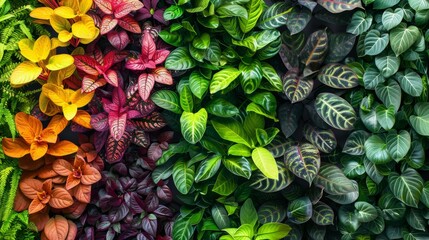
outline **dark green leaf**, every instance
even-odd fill
[[[165,62],[165,67],[170,70],[185,70],[193,68],[196,66],[194,59],[190,56],[188,51],[187,48],[183,47],[179,47],[172,51],[167,58]]]
[[[288,220],[294,223],[301,224],[306,222],[312,217],[313,213],[313,207],[311,202],[309,198],[307,197],[302,197],[297,199],[296,199],[289,203],[287,210],[287,214]]]
[[[281,222],[285,219],[287,214],[287,210],[285,205],[279,202],[266,202],[261,205],[258,210],[258,220],[260,224],[264,224],[270,222]]]
[[[329,86],[333,88],[342,89],[347,89],[355,87],[360,83],[357,76],[353,71],[353,70],[345,65],[339,64],[328,64],[323,67],[318,74],[317,79],[324,84]]]
[[[305,180],[311,185],[313,179],[317,176],[320,166],[320,157],[319,152],[317,148],[311,144],[307,143],[300,143],[302,144],[293,145],[288,148],[285,154],[284,160],[286,165],[290,171],[296,175],[296,176]]]
[[[354,155],[361,155],[365,154],[365,150],[364,146],[365,142],[370,136],[370,134],[362,130],[358,130],[350,134],[347,139],[343,148],[342,152],[347,154]]]
[[[345,194],[354,190],[353,182],[347,178],[345,176],[341,170],[337,166],[329,164],[322,164],[320,168],[319,173],[314,180],[314,185],[324,188],[324,191],[330,194],[336,195],[341,194]]]
[[[315,104],[316,110],[318,114],[326,123],[335,128],[341,130],[350,130],[354,128],[354,124],[356,120],[356,114],[353,108],[348,102],[334,94],[330,93],[320,93],[315,100]]]
[[[389,186],[390,189],[397,199],[398,199],[408,206],[414,207],[418,207],[418,203],[419,203],[423,188],[423,180],[419,173],[415,170],[411,168],[408,168],[400,175],[396,173],[391,173],[388,178]]]
[[[258,191],[267,193],[280,191],[281,190],[287,187],[293,181],[294,177],[294,175],[289,172],[286,167],[284,163],[280,162],[277,162],[278,172],[279,172],[278,176],[278,180],[270,179],[268,178],[260,172],[257,172],[252,175],[250,187]]]
[[[229,174],[230,173],[226,171],[228,170],[222,169],[224,170],[221,170],[217,177],[215,184],[213,187],[212,191],[222,196],[228,196],[234,192],[237,187],[237,184],[235,179],[233,175]]]
[[[227,170],[228,169],[232,174],[249,179],[251,176],[252,171],[251,168],[250,162],[248,161],[246,157],[227,157],[223,159],[223,164]]]
[[[284,2],[278,2],[269,7],[270,8],[265,9],[260,18],[257,26],[262,29],[274,29],[279,27],[283,25],[286,25],[289,14],[292,10],[293,8],[288,4]]]
[[[180,102],[179,97],[176,92],[169,90],[161,90],[154,92],[151,97],[151,100],[158,106],[164,109],[171,111],[175,113],[180,114],[182,113],[182,110],[179,104]]]

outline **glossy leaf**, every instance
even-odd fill
[[[283,238],[287,236],[291,230],[291,226],[281,223],[275,223],[271,222],[273,223],[267,223],[261,226],[258,230],[255,240],[272,239],[279,239]]]
[[[378,105],[375,109],[376,113],[376,117],[379,124],[386,130],[391,130],[395,123],[395,110],[393,105],[392,107],[392,105],[387,108],[383,105]]]
[[[198,167],[196,171],[195,182],[200,182],[208,179],[214,176],[217,172],[220,167],[221,163],[221,156],[217,155],[215,155],[211,157],[202,161]]]
[[[260,17],[259,21],[257,26],[262,29],[274,29],[279,27],[283,25],[286,25],[288,17],[288,13],[292,12],[292,7],[288,4],[283,2],[279,2],[274,4],[265,10]]]
[[[392,192],[395,196],[398,199],[408,206],[417,207],[422,193],[423,187],[423,180],[419,173],[415,170],[411,168],[407,168],[400,176],[398,173],[391,173],[388,178],[389,187]]]
[[[332,13],[339,13],[344,11],[348,11],[352,10],[356,8],[363,8],[360,0],[340,0],[336,1],[324,0],[318,0],[317,2],[323,7],[327,10]]]
[[[408,26],[404,23],[400,23],[397,27],[393,28],[390,32],[390,44],[392,49],[396,55],[397,56],[401,55],[403,53],[411,47],[415,42],[419,36],[420,34],[419,30],[416,26],[412,26],[406,27]]]
[[[210,93],[213,94],[228,87],[236,78],[240,75],[241,71],[235,68],[226,68],[214,74],[212,80],[210,84]]]
[[[400,59],[394,55],[392,54],[384,54],[382,55],[377,55],[375,59],[375,63],[377,67],[384,77],[387,78],[393,75],[398,71],[400,64]]]
[[[240,29],[241,29],[243,33],[247,33],[249,32],[256,26],[257,22],[263,11],[263,1],[261,0],[250,0],[247,4],[248,17],[247,19],[243,18],[239,18]]]
[[[321,151],[327,153],[334,151],[337,145],[337,141],[334,134],[332,130],[328,129],[328,130],[318,128],[307,124],[304,128],[304,134],[305,138]]]
[[[186,112],[182,113],[180,120],[181,130],[182,134],[186,141],[187,141],[192,144],[194,144],[201,140],[205,132],[206,128],[208,115],[206,109],[202,108],[196,113]]]
[[[262,204],[259,208],[257,213],[258,217],[258,221],[260,224],[264,224],[270,222],[281,222],[286,218],[287,212],[287,207],[282,204],[278,202],[267,202]]]
[[[309,198],[307,197],[301,197],[297,199],[296,199],[289,203],[287,210],[287,214],[288,220],[292,222],[297,224],[301,224],[306,222],[311,219],[311,218],[313,214],[313,207],[311,202]]]
[[[315,103],[316,109],[318,114],[326,123],[335,128],[341,130],[349,130],[353,129],[356,118],[356,114],[353,108],[348,102],[334,94],[330,93],[322,93],[317,96]]]
[[[182,110],[180,106],[180,102],[179,97],[177,93],[170,90],[159,90],[161,91],[157,91],[152,94],[151,99],[156,105],[160,107],[178,114],[182,114]]]
[[[313,182],[315,185],[323,188],[325,192],[335,195],[341,194],[345,194],[354,190],[353,182],[347,178],[345,176],[341,170],[337,166],[329,164],[322,164],[320,168],[319,172]]]
[[[237,183],[233,175],[230,174],[227,170],[223,169],[224,170],[221,170],[217,177],[216,181],[213,187],[212,191],[222,196],[228,196],[232,193],[234,192],[237,187]]]
[[[174,164],[173,171],[173,180],[176,187],[179,192],[183,194],[187,194],[190,190],[194,182],[195,168],[192,164],[192,166],[187,166],[187,164],[183,161],[178,161]]]
[[[394,76],[399,83],[403,91],[412,96],[416,97],[420,96],[423,90],[422,78],[415,72],[409,69],[408,69],[404,71],[406,72],[397,72]]]
[[[193,68],[196,66],[195,60],[190,56],[188,51],[187,49],[183,47],[179,47],[172,51],[167,58],[165,62],[165,67],[170,70],[185,70]]]
[[[429,136],[429,104],[427,103],[416,103],[414,106],[414,111],[415,115],[410,116],[409,121],[410,119],[410,124],[417,133],[424,136]]]
[[[278,180],[276,180],[268,178],[260,172],[257,172],[252,175],[250,187],[258,191],[267,193],[280,191],[281,190],[285,188],[290,184],[291,184],[294,178],[294,175],[289,172],[284,163],[280,162],[277,162],[277,166],[279,174],[278,176]]]
[[[304,47],[299,54],[301,62],[312,70],[318,69],[323,62],[326,55],[328,51],[328,36],[325,30],[318,30],[320,31],[313,32],[308,38],[306,43]]]
[[[225,157],[222,162],[225,168],[229,170],[232,174],[249,179],[251,176],[252,172],[251,165],[249,161],[246,157]],[[250,152],[249,150],[249,154],[250,156]]]
[[[231,142],[243,144],[249,147],[251,147],[251,141],[241,124],[235,121],[222,122],[212,121],[211,123],[220,137]]]
[[[366,140],[365,144],[366,156],[369,160],[375,164],[381,164],[389,162],[391,158],[388,152],[386,140],[383,138],[377,135],[373,135]]]
[[[287,150],[284,157],[285,163],[289,170],[296,175],[296,176],[305,180],[311,185],[313,179],[317,176],[320,166],[320,157],[318,149],[314,145],[307,143],[301,143],[301,144],[290,146]]]
[[[295,104],[290,104],[292,103],[284,102],[278,109],[278,117],[280,121],[280,126],[283,133],[286,138],[289,138],[295,132],[298,127],[299,123],[299,119],[301,118],[303,109],[303,105],[299,103]]]
[[[379,54],[388,46],[389,40],[389,35],[386,33],[381,34],[379,30],[374,29],[372,30],[371,30],[366,34],[364,43],[365,49],[365,54],[367,55],[374,56]]]
[[[387,147],[389,154],[394,160],[398,162],[402,160],[407,154],[410,149],[411,145],[411,138],[410,134],[406,131],[402,130],[398,133],[397,134],[396,130],[393,130],[388,132],[387,139]]]
[[[207,79],[200,73],[196,71],[193,71],[190,76],[189,79],[189,85],[191,90],[194,95],[200,99],[204,96],[207,91],[209,87],[210,81]]]
[[[347,32],[352,34],[359,35],[360,35],[365,32],[370,28],[373,18],[371,14],[366,14],[362,11],[356,11],[353,15],[350,22],[347,27]]]
[[[316,224],[324,226],[327,225],[333,225],[334,223],[334,212],[331,207],[326,204],[322,202],[318,202],[313,206],[313,210],[311,218]]]
[[[289,71],[289,72],[284,75],[283,78],[283,91],[288,98],[292,103],[294,103],[302,101],[307,98],[313,89],[314,81],[311,79],[303,79],[303,77],[298,75],[298,73]]]
[[[328,64],[323,67],[318,74],[317,79],[324,84],[334,88],[341,89],[347,89],[355,87],[360,83],[357,76],[352,69],[344,65],[338,64]]]
[[[266,149],[261,147],[256,147],[252,152],[252,159],[257,168],[267,177],[271,179],[278,180],[278,176],[279,174],[276,162],[274,158],[270,152]]]
[[[376,219],[378,215],[376,208],[370,204],[366,202],[358,201],[359,202],[355,202],[354,205],[356,209],[356,215],[359,222],[370,222]]]
[[[396,8],[395,10],[390,9],[386,9],[383,13],[382,18],[382,23],[383,25],[388,31],[400,24],[402,20],[404,15],[404,11],[400,8]]]

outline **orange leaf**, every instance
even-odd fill
[[[89,185],[93,184],[97,182],[101,179],[101,175],[98,170],[86,164],[83,168],[82,171],[83,174],[80,180],[83,183],[81,184]]]
[[[18,162],[18,166],[23,170],[31,171],[36,170],[45,165],[45,163],[44,159],[39,160],[37,161],[33,161],[30,155],[25,155],[25,156],[19,159]]]
[[[24,210],[28,209],[29,206],[31,202],[31,200],[24,196],[24,195],[18,188],[16,194],[14,201],[14,207],[13,209],[18,212],[24,211]]]
[[[73,167],[68,161],[61,159],[57,159],[53,164],[53,168],[55,172],[62,176],[67,176],[72,173],[73,169]]]
[[[72,120],[74,122],[80,125],[81,126],[86,127],[84,128],[92,129],[92,127],[90,123],[91,117],[89,113],[83,110],[78,110],[75,116]]]
[[[32,179],[24,179],[20,181],[19,186],[20,189],[25,196],[30,199],[34,199],[37,198],[37,193],[42,191],[42,188],[43,184],[40,180]]]
[[[19,133],[22,138],[29,144],[33,142],[35,137],[39,136],[42,131],[43,126],[41,122],[41,121],[34,117],[23,112],[20,112],[16,114],[15,119],[16,126]]]
[[[61,209],[71,206],[73,203],[73,199],[69,192],[66,189],[62,188],[57,188],[53,189],[51,194],[51,198],[49,202],[49,205],[54,208]]]
[[[24,61],[15,68],[12,73],[10,77],[10,82],[13,88],[14,87],[20,87],[26,84],[31,82],[39,77],[43,70],[42,68],[38,66],[34,63],[29,61]]]
[[[66,140],[63,140],[53,145],[49,148],[47,153],[50,155],[55,156],[64,156],[77,152],[78,148],[75,144],[71,142]]]
[[[68,175],[66,183],[66,189],[69,190],[75,187],[81,183],[80,179],[76,178],[71,174],[69,175]]]
[[[56,184],[61,184],[61,185],[66,183],[66,177],[65,177],[58,175],[56,176],[52,178],[51,178],[53,183]]]
[[[75,198],[79,200],[81,202],[85,203],[89,203],[91,198],[91,186],[87,185],[83,185],[81,184],[74,189],[76,189],[74,193]]]
[[[69,225],[67,219],[62,216],[58,215],[57,215],[53,218],[49,219],[49,220],[46,224],[44,229],[44,233],[48,239],[53,240],[65,240],[67,237],[69,229]]]
[[[57,115],[53,117],[48,125],[45,130],[48,129],[52,129],[57,135],[63,131],[67,125],[68,123],[67,119],[63,118],[65,117],[61,115]]]
[[[15,158],[20,158],[26,155],[30,152],[30,145],[26,143],[23,139],[19,138],[15,138],[15,141],[11,138],[3,138],[2,141],[2,146],[4,154],[10,157]]]
[[[44,129],[40,135],[41,139],[46,142],[51,143],[56,143],[57,139],[57,133],[52,129]]]
[[[33,160],[37,160],[41,158],[47,153],[48,149],[48,143],[44,142],[32,142],[30,146],[30,154]]]
[[[52,164],[49,164],[44,166],[36,172],[39,174],[37,175],[39,178],[46,179],[50,179],[59,175],[53,170],[53,168]]]
[[[38,230],[38,231],[42,231],[44,228],[49,219],[48,211],[49,213],[49,208],[44,208],[43,210],[34,214],[30,214],[29,216],[29,220],[35,224]]]
[[[37,198],[33,199],[29,206],[28,210],[29,214],[33,214],[38,212],[44,209],[46,205],[42,203],[39,199],[40,198]]]
[[[67,221],[69,225],[69,229],[68,234],[66,240],[74,240],[76,238],[77,232],[77,227],[75,223],[69,220],[67,220]]]

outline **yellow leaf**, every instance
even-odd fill
[[[51,48],[51,41],[49,37],[45,35],[41,35],[35,42],[33,48],[34,53],[37,55],[38,59],[38,61],[46,60],[50,52]]]
[[[92,42],[99,36],[99,32],[100,32],[98,28],[96,28],[95,31],[94,36],[92,38],[88,38],[86,39],[82,38],[80,39],[80,43],[84,44],[88,44]]]
[[[57,15],[53,14],[50,19],[50,24],[57,33],[59,33],[64,30],[70,31],[71,26],[67,19],[65,19]],[[60,40],[61,42],[61,39]]]
[[[29,61],[24,61],[24,62],[17,66],[12,73],[10,79],[11,85],[14,87],[19,87],[24,85],[36,79],[42,72],[42,68],[39,67],[35,64]]]
[[[54,49],[58,48],[59,47],[66,47],[69,45],[68,41],[70,40],[65,41],[61,41],[57,38],[51,38],[51,50]],[[70,39],[72,36],[72,34],[65,30],[63,30],[69,34],[71,34],[71,35]]]
[[[68,97],[66,91],[62,88],[56,85],[49,83],[42,85],[42,93],[48,97],[55,105],[62,107],[63,105],[68,103]]]
[[[46,66],[48,69],[53,71],[63,69],[73,64],[74,63],[74,59],[71,55],[67,54],[57,54],[59,55],[55,55],[49,58],[49,62],[48,63]]]
[[[79,6],[79,10],[81,14],[85,14],[91,7],[93,5],[93,1],[91,0],[81,0]]]
[[[90,16],[86,15],[82,15],[81,17],[81,21],[76,22],[72,25],[72,29],[73,35],[77,37],[78,38],[89,39],[93,38],[96,33],[96,28],[93,20]]]
[[[69,66],[59,71],[65,72],[64,73],[64,78],[62,79],[65,79],[71,77],[75,71],[76,70],[76,66],[72,64],[72,65]]]
[[[55,11],[51,8],[47,7],[38,7],[40,8],[36,8],[30,12],[30,16],[36,19],[47,20],[49,20],[51,16],[54,12]]]
[[[54,13],[59,16],[66,19],[71,19],[77,16],[72,8],[65,6],[60,6],[54,10]]]
[[[78,108],[82,107],[88,104],[92,99],[94,95],[95,91],[94,91],[87,93],[84,92],[82,93],[81,89],[77,89],[73,94],[70,99],[71,102],[75,104]]]
[[[72,33],[67,30],[61,30],[63,31],[59,32],[58,37],[59,41],[60,41],[64,43],[68,43],[72,38],[73,37],[73,33]]]
[[[82,110],[78,110],[76,116],[71,120],[74,122],[86,128],[91,129],[92,129],[92,127],[90,123],[91,117],[91,115],[87,112]]]
[[[83,47],[79,47],[75,48],[72,52],[71,55],[84,55],[85,53],[85,51]]]
[[[73,9],[77,12],[79,9],[79,0],[63,0],[63,6],[65,6],[69,7]]]
[[[77,112],[77,106],[74,104],[64,104],[62,107],[63,112],[64,116],[67,120],[72,120],[75,116]]]
[[[38,62],[38,58],[36,54],[33,51],[34,41],[33,41],[29,39],[22,39],[18,42],[19,50],[20,48],[20,53],[27,59],[34,63]]]

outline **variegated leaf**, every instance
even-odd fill
[[[288,169],[298,177],[307,181],[311,185],[313,179],[317,176],[320,166],[320,155],[318,149],[314,145],[307,143],[298,143],[297,145],[293,145],[288,148],[284,156],[285,163]]]
[[[315,146],[321,151],[325,153],[329,153],[335,150],[337,143],[334,133],[331,129],[323,129],[315,127],[311,125],[307,124],[304,128],[304,134],[305,138]]]
[[[317,97],[315,103],[316,110],[318,114],[326,123],[335,128],[341,130],[352,130],[357,118],[356,113],[351,105],[347,101],[340,97],[334,94],[330,93],[320,93]]]
[[[317,2],[323,7],[327,10],[332,13],[340,13],[344,11],[348,11],[352,10],[356,8],[361,8],[363,9],[361,2],[361,0],[338,0],[334,1],[330,0],[318,0]]]
[[[328,64],[323,67],[319,73],[317,79],[324,84],[329,86],[333,88],[342,89],[347,89],[352,88],[358,86],[359,82],[358,77],[351,68],[345,65],[339,64]]]
[[[279,175],[278,180],[271,179],[266,177],[263,173],[259,171],[252,175],[250,187],[258,191],[267,193],[276,192],[281,190],[287,187],[292,182],[294,178],[293,174],[290,173],[283,162],[277,162],[277,164]]]
[[[127,131],[125,131],[121,138],[117,141],[111,136],[108,137],[106,144],[106,160],[111,164],[119,161],[122,159],[123,155],[130,144],[131,136]]]
[[[323,62],[328,51],[328,36],[326,30],[319,30],[312,33],[309,37],[304,47],[299,54],[301,62],[312,70],[317,70]]]
[[[303,77],[298,75],[298,73],[291,71],[289,71],[284,75],[283,80],[283,90],[285,94],[292,103],[300,102],[301,101],[305,99],[311,92],[313,88],[314,82],[312,79],[303,79]]]

